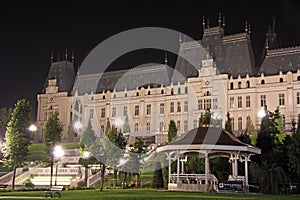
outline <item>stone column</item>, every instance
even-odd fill
[[[180,155],[178,151],[177,153],[177,183],[178,185],[180,181],[179,177],[180,171]]]
[[[208,192],[209,184],[209,160],[208,153],[206,150],[205,155],[205,178],[206,192]]]

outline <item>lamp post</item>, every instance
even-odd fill
[[[29,131],[31,131],[31,138],[34,138],[34,135],[37,130],[37,126],[33,124],[31,126],[30,124]]]
[[[61,146],[55,146],[54,149],[53,154],[56,161],[56,170],[55,181],[55,185],[57,185],[57,179],[58,165],[58,161],[64,154],[63,150],[62,150]]]
[[[85,173],[85,178],[84,176],[85,182],[85,186],[88,187],[88,163],[87,162],[90,155],[91,154],[87,151],[84,151],[83,154],[84,161]]]

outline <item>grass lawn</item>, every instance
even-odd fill
[[[29,148],[30,155],[28,157],[28,161],[39,161],[43,160],[44,155],[44,151],[45,145],[42,143],[37,143],[30,145]],[[62,143],[61,145],[63,149],[79,149],[79,142],[65,142],[67,143]]]
[[[126,190],[118,189],[105,189],[101,192],[96,190],[84,190],[62,191],[62,199],[70,199],[74,200],[78,199],[99,200],[103,199],[118,200],[127,199],[125,200],[138,199],[199,199],[207,199],[211,200],[218,199],[248,200],[267,200],[271,199],[278,200],[282,199],[287,200],[299,199],[300,197],[299,195],[275,195],[253,194],[214,194],[198,193],[176,192],[159,191],[155,190],[147,189],[124,189]],[[38,196],[43,197],[45,192],[41,191],[32,191],[30,192],[0,192],[0,196]]]

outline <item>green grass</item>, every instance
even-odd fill
[[[42,143],[37,143],[29,146],[30,155],[28,157],[28,161],[42,161],[44,156],[44,151],[45,145]],[[79,142],[65,142],[67,143],[62,143],[61,145],[63,149],[74,149],[79,148]]]
[[[217,199],[248,200],[267,200],[271,199],[278,200],[282,199],[287,200],[293,200],[299,199],[300,195],[275,195],[253,194],[218,194],[198,193],[178,192],[174,192],[160,191],[148,189],[124,189],[126,190],[118,189],[105,189],[101,192],[97,190],[84,190],[62,191],[62,199],[70,199],[74,200],[79,199],[100,200],[102,199],[117,200],[146,199],[193,199],[207,199],[212,200]],[[37,196],[44,197],[44,192],[42,191],[33,191],[29,192],[6,192],[0,193],[0,196],[30,196],[37,197]]]

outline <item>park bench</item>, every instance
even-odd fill
[[[3,184],[0,184],[0,188],[7,188],[7,185]]]
[[[47,198],[48,196],[52,198],[54,198],[56,196],[60,198],[61,196],[61,192],[63,188],[63,186],[52,186],[49,191],[45,191],[45,197]]]

